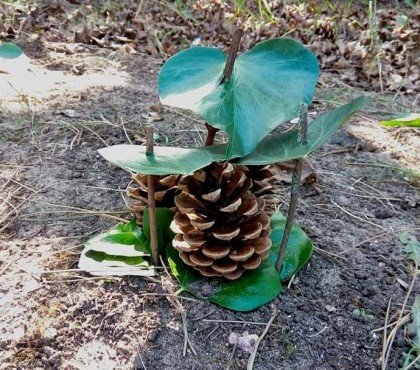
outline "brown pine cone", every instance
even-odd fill
[[[133,185],[127,188],[126,191],[127,196],[133,201],[129,206],[130,211],[135,215],[137,223],[140,225],[142,224],[143,214],[144,209],[148,207],[148,196],[147,192],[148,188],[147,183],[148,176],[143,174],[133,174],[132,178],[133,182]],[[181,176],[179,175],[169,175],[165,176],[154,176],[154,183],[156,207],[164,207],[172,209],[175,211],[174,197],[178,191],[177,185]]]
[[[287,161],[283,162],[266,165],[253,165],[245,166],[245,173],[252,179],[253,183],[252,192],[258,196],[263,196],[273,194],[277,194],[281,192],[280,183],[290,184],[292,180],[292,175],[295,165],[295,161]],[[313,167],[309,161],[306,158],[303,163],[301,182],[302,185],[311,184],[317,181],[317,177]]]
[[[183,192],[175,197],[175,203],[178,209],[171,226],[175,234],[173,246],[180,252],[180,256],[185,263],[197,270],[206,277],[222,276],[230,280],[238,279],[247,270],[252,270],[258,268],[262,260],[268,256],[271,245],[270,234],[270,220],[264,210],[264,200],[255,196],[250,190],[252,186],[252,180],[247,176],[243,166],[235,166],[229,163],[214,163],[207,167],[183,178],[178,185]]]

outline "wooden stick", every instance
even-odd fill
[[[224,70],[223,75],[222,83],[230,81],[232,74],[234,65],[237,55],[240,44],[241,39],[243,35],[243,29],[236,29],[233,36],[227,59]],[[207,137],[205,142],[205,146],[212,146],[214,142],[215,136],[219,129],[213,127],[207,123],[205,125],[208,132]]]
[[[156,207],[154,187],[154,175],[147,175],[148,195],[148,203],[150,226],[151,248],[152,260],[154,265],[157,266],[159,265],[159,258],[158,245],[157,234],[156,211]],[[146,130],[146,155],[149,156],[153,155],[154,151],[154,142],[153,135],[154,131],[153,126],[148,126]]]
[[[220,129],[215,128],[207,123],[205,123],[205,125],[207,129],[207,135],[205,143],[205,146],[212,146],[214,142],[215,136],[218,130]]]
[[[300,158],[295,160],[295,167],[292,178],[291,191],[291,197],[284,231],[275,267],[280,274],[288,243],[294,219],[299,198],[303,159]],[[306,143],[308,121],[307,123],[307,106],[303,103],[300,110],[298,126],[298,141],[302,144]]]
[[[227,60],[224,71],[224,76],[222,80],[223,83],[230,81],[230,80],[233,70],[234,65],[237,55],[240,44],[241,39],[243,35],[243,30],[241,29],[236,29],[232,39],[231,45],[229,51]]]

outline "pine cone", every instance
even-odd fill
[[[171,226],[175,234],[173,246],[180,252],[180,256],[185,263],[197,270],[206,277],[222,276],[230,280],[234,280],[240,277],[245,270],[252,270],[258,268],[262,260],[268,256],[271,245],[270,235],[270,221],[264,210],[264,200],[255,196],[250,190],[252,186],[252,180],[247,176],[243,166],[235,166],[229,163],[220,164],[214,163],[207,167],[183,178],[178,185],[183,192],[175,197],[175,203],[178,209]]]
[[[290,184],[292,180],[292,175],[295,165],[294,161],[287,161],[268,165],[255,165],[245,166],[245,172],[253,181],[252,192],[258,196],[262,196],[279,193],[281,190],[279,186],[282,183]],[[309,161],[305,159],[303,163],[301,182],[302,185],[311,184],[317,181],[317,177],[313,167]]]
[[[141,174],[133,174],[132,178],[133,182],[133,186],[128,187],[126,190],[126,195],[134,201],[129,206],[130,211],[136,216],[136,220],[139,225],[142,225],[143,211],[148,205],[148,196],[147,175]],[[164,207],[173,209],[175,211],[174,197],[178,190],[177,186],[181,175],[169,175],[167,176],[154,176],[154,183],[156,207]]]

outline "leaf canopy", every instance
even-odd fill
[[[291,39],[281,38],[263,41],[236,59],[231,78],[227,83],[221,83],[227,56],[218,49],[203,47],[194,47],[180,52],[168,60],[161,69],[159,76],[159,94],[163,104],[191,110],[197,113],[211,125],[226,132],[229,138],[229,143],[226,149],[226,158],[240,157],[251,153],[262,139],[277,126],[297,116],[302,103],[309,104],[312,98],[319,73],[318,61],[313,53],[305,48],[302,44]]]

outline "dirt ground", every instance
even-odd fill
[[[0,369],[245,369],[249,354],[227,344],[230,332],[261,334],[272,313],[270,305],[249,313],[235,313],[182,293],[180,300],[187,316],[189,338],[196,353],[183,354],[184,336],[180,312],[171,302],[169,281],[165,275],[149,280],[138,278],[93,278],[74,270],[83,244],[90,236],[114,225],[117,219],[129,217],[124,198],[130,175],[103,160],[95,151],[107,145],[144,142],[143,126],[151,115],[155,121],[158,144],[184,146],[201,145],[205,127],[192,115],[167,108],[157,115],[148,108],[157,102],[156,75],[162,63],[159,59],[89,46],[50,44],[42,54],[25,50],[33,60],[15,64],[16,72],[8,77],[12,85],[4,84],[0,104],[0,191],[2,197],[0,247]],[[382,332],[388,301],[391,300],[391,314],[400,308],[412,277],[412,266],[402,251],[398,236],[403,231],[419,235],[419,192],[412,172],[418,163],[420,144],[418,131],[411,129],[384,129],[377,124],[378,112],[402,104],[398,100],[393,103],[375,101],[333,137],[312,159],[318,178],[317,187],[305,187],[296,220],[315,242],[316,250],[309,263],[273,303],[279,314],[260,345],[254,369],[328,370],[333,369],[377,369],[382,349]],[[319,112],[337,101],[347,101],[361,92],[348,88],[324,75],[312,110]],[[402,330],[396,337],[388,369],[398,369],[409,346]],[[282,210],[287,210],[287,188],[278,200]]]

